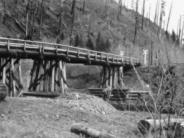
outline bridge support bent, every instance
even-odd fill
[[[35,60],[32,67],[30,75],[31,76],[29,88],[29,91],[33,91],[50,93],[50,92],[54,93],[55,92],[64,94],[67,86],[66,77],[66,62],[62,61],[50,60]]]
[[[42,59],[38,60],[38,59],[33,61],[33,65],[30,73],[30,77],[28,77],[28,79],[30,78],[29,84],[28,91],[33,92],[56,93],[54,92],[64,94],[67,87],[66,72],[66,62],[62,61],[54,60],[45,60]],[[23,79],[21,67],[21,61],[18,57],[17,59],[11,58],[0,58],[0,80],[7,86],[8,90],[8,96],[13,97],[19,96],[23,90],[24,88],[24,84],[22,80]]]
[[[6,85],[8,89],[8,96],[18,96],[22,90],[23,88],[22,78],[21,61],[20,59],[15,59],[11,58],[5,59],[6,58],[1,58],[0,61],[0,80],[2,80],[5,85],[6,83]]]
[[[109,88],[114,89],[123,88],[125,86],[123,82],[123,67],[115,66],[103,66],[103,68],[101,74],[101,86],[99,87],[104,88],[111,87]]]

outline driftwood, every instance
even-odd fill
[[[143,135],[147,135],[145,134],[161,131],[168,131],[173,132],[176,134],[174,135],[180,136],[184,136],[184,119],[180,118],[171,118],[169,124],[168,122],[168,118],[164,119],[160,119],[162,120],[157,119],[153,120],[155,119],[150,119],[140,120],[138,123],[138,128]]]
[[[71,131],[72,132],[78,134],[82,134],[82,135],[91,137],[92,138],[114,138],[116,137],[110,134],[99,131],[95,129],[91,128],[88,127],[83,124],[74,124],[73,126],[72,124]]]
[[[60,96],[60,94],[58,93],[46,93],[40,92],[36,91],[38,92],[24,92],[23,91],[22,96],[31,96],[35,97],[48,98],[56,98]]]

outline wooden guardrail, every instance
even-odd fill
[[[0,37],[0,56],[3,57],[7,57],[24,58],[28,58],[33,59],[42,57],[48,59],[63,59],[71,63],[83,63],[97,65],[101,65],[105,64],[114,65],[120,66],[126,64],[140,64],[140,63],[139,59],[131,57],[123,56],[123,57],[119,55],[91,50],[86,49],[82,48],[76,47],[60,44],[44,42],[34,41],[25,40],[8,38]]]

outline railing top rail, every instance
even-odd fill
[[[106,55],[107,56],[112,56],[116,58],[125,58],[131,60],[136,60],[137,62],[137,58],[133,57],[123,56],[123,57],[119,55],[114,55],[116,54],[103,52],[92,50],[86,49],[84,48],[76,47],[69,45],[60,44],[47,42],[36,41],[26,40],[21,39],[13,38],[0,37],[0,40],[15,41],[25,43],[34,43],[44,45],[56,46],[70,48],[77,50],[75,51],[80,50],[93,53]]]

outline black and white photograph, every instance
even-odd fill
[[[184,0],[0,0],[0,138],[184,138]]]

